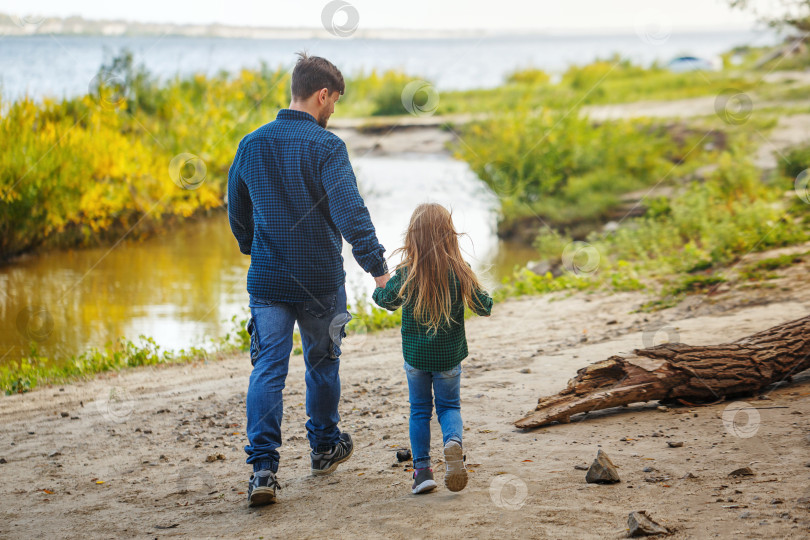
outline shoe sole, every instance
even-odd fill
[[[249,499],[249,507],[265,506],[276,502],[276,494],[274,488],[261,486],[254,489]]]
[[[433,480],[427,480],[412,489],[412,494],[422,494],[430,492],[436,489],[438,484]]]
[[[453,445],[449,447],[445,447],[444,452],[445,460],[446,464],[445,485],[450,492],[457,492],[462,490],[466,487],[468,480],[468,476],[463,459],[463,452],[461,447],[457,445]]]
[[[340,460],[333,463],[328,468],[324,469],[311,469],[311,474],[314,476],[326,476],[332,474],[337,468],[340,464],[345,462],[350,459],[353,454],[353,446],[349,453],[345,457]]]

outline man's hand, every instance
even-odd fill
[[[377,287],[381,287],[384,288],[389,280],[391,276],[387,273],[386,273],[382,275],[374,278]]]

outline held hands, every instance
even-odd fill
[[[382,275],[374,278],[376,286],[379,287],[384,288],[389,280],[391,276],[387,273],[386,273]]]

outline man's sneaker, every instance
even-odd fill
[[[348,460],[351,456],[353,452],[353,445],[351,437],[348,433],[341,433],[339,437],[339,442],[328,452],[311,452],[311,473],[316,476],[321,476],[328,475],[334,472],[339,464]]]
[[[276,490],[281,488],[276,479],[275,473],[268,469],[260,470],[250,476],[248,491],[248,505],[252,507],[272,504],[276,502]]]
[[[465,467],[463,453],[461,445],[456,440],[451,440],[444,446],[444,454],[446,466],[445,484],[448,489],[453,492],[462,491],[467,484],[468,475]]]
[[[414,482],[412,489],[413,494],[427,493],[436,489],[437,485],[435,481],[432,469],[428,467],[414,470]]]

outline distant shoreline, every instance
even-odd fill
[[[151,23],[117,20],[90,20],[79,17],[67,18],[0,14],[0,37],[18,37],[44,35],[125,37],[158,36],[242,39],[346,39],[333,35],[322,27],[299,28],[237,26],[218,24],[191,24]],[[365,28],[360,27],[350,36],[354,39],[471,39],[476,38],[533,37],[620,36],[636,33],[633,27],[618,29],[537,29],[514,30],[466,29],[462,30],[442,29],[411,29]],[[755,32],[756,28],[699,28],[673,29],[676,33],[705,34]]]

